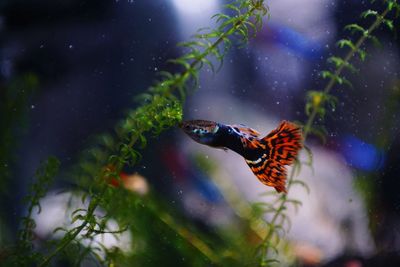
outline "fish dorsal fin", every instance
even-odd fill
[[[241,124],[237,125],[231,125],[231,126],[235,131],[239,131],[238,132],[248,136],[248,137],[252,137],[256,138],[260,136],[260,133],[257,131],[251,128]]]

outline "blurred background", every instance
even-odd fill
[[[213,25],[210,16],[221,11],[226,1],[212,0],[100,0],[96,1],[2,0],[0,4],[0,220],[0,247],[14,243],[19,226],[19,218],[27,212],[23,201],[39,163],[50,155],[58,156],[63,172],[72,166],[93,135],[112,130],[128,109],[141,103],[134,102],[134,96],[143,92],[155,81],[159,70],[175,70],[165,62],[180,55],[181,51],[177,43],[188,39],[199,28]],[[298,266],[400,266],[400,156],[400,43],[397,34],[383,28],[376,33],[382,47],[367,44],[368,57],[365,63],[354,62],[360,73],[347,75],[354,88],[338,87],[332,92],[339,100],[337,107],[329,111],[325,121],[328,134],[325,146],[316,138],[311,137],[308,143],[314,154],[314,169],[303,167],[299,178],[307,182],[311,190],[309,194],[301,188],[293,188],[289,195],[304,202],[299,211],[289,210],[293,226],[287,237],[291,245],[292,259],[287,265]],[[315,0],[272,0],[267,2],[271,15],[264,28],[246,47],[233,49],[225,58],[223,67],[216,75],[206,68],[202,71],[200,86],[186,101],[184,111],[184,119],[205,119],[230,124],[244,124],[266,134],[277,126],[281,120],[305,121],[304,105],[307,90],[321,90],[325,84],[318,73],[326,68],[326,59],[334,53],[342,55],[335,45],[336,41],[349,34],[342,30],[345,25],[361,21],[358,14],[370,8],[382,9],[380,3],[371,4],[367,1]],[[176,212],[214,238],[218,238],[219,231],[233,229],[241,220],[232,197],[233,193],[247,203],[269,200],[259,195],[267,190],[253,175],[242,158],[232,152],[211,149],[195,143],[177,129],[172,129],[150,142],[139,165],[130,171],[133,190],[145,195],[149,186]],[[43,211],[37,218],[37,236],[45,240],[62,219],[54,219],[67,205],[69,192],[76,183],[73,178],[59,175],[50,193],[42,200]],[[127,233],[122,239],[105,241],[109,247],[117,246],[128,252],[135,240]],[[180,254],[170,254],[165,257],[176,266],[192,266],[189,259],[183,262]],[[158,261],[150,258],[146,266],[155,266]],[[165,244],[161,244],[153,249],[162,251]]]

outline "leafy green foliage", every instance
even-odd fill
[[[34,239],[33,231],[36,226],[35,222],[32,218],[33,213],[37,210],[37,214],[41,212],[40,199],[44,197],[54,177],[58,171],[60,163],[55,157],[49,157],[46,162],[43,162],[35,174],[36,181],[31,185],[30,193],[26,196],[25,200],[28,204],[27,215],[21,219],[22,228],[19,232],[18,237],[18,242],[15,250],[12,255],[8,260],[8,264],[14,264],[17,266],[26,266],[33,262],[34,262],[41,258],[40,254],[34,251],[34,247],[32,242]]]
[[[124,166],[133,166],[142,158],[139,150],[145,147],[148,142],[148,135],[157,135],[181,121],[182,117],[182,104],[188,92],[198,84],[199,74],[200,69],[207,65],[214,73],[222,66],[224,57],[235,41],[241,46],[247,43],[250,34],[255,34],[262,24],[262,18],[267,12],[262,0],[255,0],[249,1],[239,0],[225,6],[234,15],[218,14],[213,17],[219,26],[215,29],[202,29],[195,35],[193,40],[179,45],[186,51],[181,57],[168,61],[180,67],[180,72],[172,73],[165,71],[159,73],[160,80],[137,98],[142,103],[138,108],[128,111],[126,118],[119,123],[115,129],[115,133],[103,135],[98,138],[98,143],[83,154],[78,166],[71,174],[76,178],[83,190],[87,192],[82,198],[82,202],[89,201],[87,207],[75,210],[71,216],[71,221],[77,223],[72,229],[62,228],[55,229],[65,234],[53,247],[38,266],[47,266],[58,254],[71,252],[79,256],[76,260],[76,264],[80,264],[86,257],[93,257],[99,262],[112,265],[116,263],[118,252],[102,247],[96,250],[84,248],[80,245],[84,240],[91,244],[96,236],[110,231],[106,228],[108,220],[113,216],[126,226],[119,230],[112,231],[113,235],[128,229],[136,233],[135,238],[140,239],[142,232],[149,227],[148,221],[141,227],[140,216],[150,216],[162,227],[166,226],[191,246],[191,251],[194,247],[208,262],[215,263],[221,260],[213,252],[206,243],[175,223],[173,217],[157,208],[159,202],[154,196],[143,198],[137,195],[128,195],[122,188],[110,186],[110,182],[114,180],[120,181],[119,174]],[[122,206],[127,207],[130,213],[128,217],[137,220],[134,227],[130,227],[120,214]],[[107,212],[106,216],[99,217],[95,211],[101,207]],[[204,266],[204,260],[200,260],[200,266]],[[218,67],[214,66],[215,61],[219,63]],[[133,208],[131,203],[137,203]],[[145,237],[143,242],[149,241]]]
[[[362,62],[366,59],[366,51],[360,47],[368,40],[378,43],[377,38],[371,34],[383,24],[393,31],[394,25],[393,20],[387,18],[391,11],[396,10],[395,18],[398,17],[400,6],[395,0],[385,1],[386,9],[381,13],[374,10],[367,10],[360,15],[363,18],[373,17],[374,19],[371,25],[367,29],[357,24],[350,24],[345,27],[351,34],[360,36],[354,43],[351,39],[342,39],[337,42],[338,47],[342,49],[347,49],[347,54],[343,57],[333,56],[328,59],[328,62],[333,64],[334,70],[325,70],[321,72],[321,78],[329,80],[323,90],[319,91],[309,90],[306,99],[305,112],[308,117],[307,121],[304,125],[303,134],[305,142],[308,135],[313,134],[325,141],[326,131],[321,125],[314,125],[316,120],[321,121],[325,116],[328,108],[332,110],[336,109],[337,98],[330,93],[336,84],[352,86],[350,82],[341,74],[346,70],[356,73],[356,69],[350,62],[356,54]],[[265,214],[272,213],[271,219],[268,224],[270,228],[261,245],[259,266],[270,266],[280,262],[272,258],[278,254],[278,246],[281,241],[281,236],[278,230],[286,223],[290,229],[290,220],[284,212],[290,204],[296,209],[301,206],[301,202],[290,198],[286,195],[277,195],[275,202],[263,204]],[[301,166],[300,162],[297,160],[289,176],[287,191],[294,185],[300,185],[304,187],[309,191],[308,186],[303,182],[295,178],[299,173]],[[305,150],[310,160],[305,165],[312,165],[312,153],[306,146]]]
[[[313,110],[314,111],[315,111],[318,117],[323,118],[324,118],[325,114],[326,114],[326,110],[323,106],[323,105],[327,105],[331,108],[330,109],[334,110],[338,101],[336,97],[328,94],[326,94],[320,91],[313,91],[311,90],[307,92],[307,100],[305,112],[309,117]],[[337,82],[341,85],[342,83]]]

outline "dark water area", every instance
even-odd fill
[[[173,0],[55,1],[20,1],[2,0],[0,4],[0,170],[0,265],[9,265],[7,259],[17,240],[28,205],[24,201],[40,164],[50,156],[56,156],[62,165],[41,202],[43,212],[34,215],[33,250],[46,254],[46,242],[63,237],[51,234],[54,228],[71,221],[62,219],[68,210],[88,206],[87,202],[78,200],[89,191],[88,201],[94,199],[97,191],[79,178],[74,171],[82,161],[82,154],[94,146],[99,135],[113,132],[134,110],[149,103],[137,97],[161,79],[160,71],[181,72],[182,67],[167,61],[181,56],[185,49],[176,44],[190,40],[200,27],[216,28],[216,23],[209,18],[219,12],[234,13],[223,8],[228,1]],[[313,170],[304,164],[298,177],[308,185],[310,193],[295,186],[288,196],[303,202],[298,211],[287,209],[292,227],[284,236],[278,253],[267,254],[280,260],[280,266],[400,266],[400,199],[398,191],[400,178],[400,61],[399,20],[392,11],[387,18],[387,24],[374,31],[374,39],[364,43],[351,61],[356,71],[346,70],[340,75],[352,84],[335,84],[329,93],[333,100],[324,102],[324,116],[315,118],[313,125],[324,126],[308,135],[305,144],[313,153]],[[254,202],[273,202],[260,194],[274,190],[260,183],[239,155],[200,145],[187,138],[176,124],[160,134],[145,133],[146,144],[139,148],[142,160],[132,166],[123,164],[121,174],[125,188],[116,199],[106,199],[96,212],[98,217],[106,216],[113,227],[130,222],[120,239],[95,240],[109,249],[96,256],[88,248],[93,244],[83,238],[77,242],[82,260],[74,264],[73,250],[51,262],[55,266],[89,266],[113,264],[117,266],[230,266],[260,266],[249,258],[258,258],[256,250],[267,230],[256,226]],[[305,110],[307,103],[316,103],[311,91],[322,91],[330,80],[322,78],[321,71],[336,69],[328,59],[333,56],[345,58],[348,50],[339,48],[337,42],[342,39],[358,40],[344,26],[355,23],[367,28],[374,22],[374,15],[362,20],[359,14],[367,10],[385,11],[386,3],[365,1],[286,0],[267,2],[271,17],[263,20],[264,26],[247,44],[238,47],[236,42],[224,57],[222,67],[215,74],[206,62],[199,72],[199,83],[188,90],[183,106],[183,119],[202,119],[228,124],[244,124],[259,131],[262,138],[278,126],[280,121],[306,122],[310,116]],[[307,154],[304,148],[299,156],[300,162],[307,162]],[[232,256],[244,246],[242,259]],[[260,220],[271,220],[271,214],[265,213]],[[116,251],[124,251],[123,256],[109,256]],[[364,50],[367,58],[360,61]],[[373,45],[375,38],[381,45]]]

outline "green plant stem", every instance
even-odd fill
[[[199,63],[214,49],[226,38],[232,33],[229,32],[235,32],[239,26],[240,27],[246,20],[247,19],[241,19],[241,20],[235,23],[230,29],[226,31],[209,47],[195,60],[190,64],[190,68],[193,68]],[[246,14],[244,17],[248,18],[257,9],[253,6]],[[184,74],[188,75],[188,69]]]
[[[344,60],[345,64],[341,64],[339,68],[338,67],[333,76],[325,87],[323,91],[325,93],[329,93],[337,82],[334,77],[338,77],[343,71],[346,65],[352,58],[364,42],[367,40],[368,36],[363,34],[358,40],[355,45],[354,49],[351,49],[345,57]],[[321,102],[314,107],[305,125],[303,135],[305,141],[310,131],[312,125],[314,121],[317,114],[318,109],[322,104]],[[367,31],[369,34],[379,27],[383,20],[390,10],[387,8],[381,15],[377,17],[373,24],[371,25]]]
[[[321,101],[318,105],[314,106],[312,111],[304,127],[303,134],[303,142],[305,142],[310,132],[312,126],[316,117],[318,109],[322,104]],[[363,43],[367,40],[368,36],[362,35],[358,40],[355,45],[354,49],[351,49],[344,58],[344,62],[347,63],[352,59],[355,54],[360,48]],[[337,82],[336,77],[340,76],[344,69],[346,64],[342,64],[339,68],[337,68],[333,76],[323,90],[324,93],[329,93]],[[268,254],[268,243],[273,235],[274,231],[270,230],[267,234],[262,245],[263,250],[260,263],[259,267],[260,266],[266,266],[265,262]],[[376,17],[376,19],[372,25],[368,28],[367,32],[370,34],[379,27],[390,10],[387,7],[382,14]],[[281,210],[285,208],[287,199],[287,195],[285,194],[280,197],[281,200],[278,208],[274,215],[269,224],[274,226],[279,216]],[[287,192],[290,189],[299,163],[296,161],[288,179]]]
[[[190,75],[190,71],[196,67],[204,59],[216,48],[222,43],[224,39],[225,39],[237,30],[237,28],[241,26],[246,20],[242,19],[237,22],[228,30],[222,33],[222,35],[218,37],[218,38],[211,46],[207,47],[203,53],[202,53],[191,62],[189,66],[175,81],[171,89],[177,88],[180,84],[184,82]],[[257,8],[253,7],[242,17],[250,17],[256,9]]]
[[[209,259],[212,264],[217,264],[218,262],[218,257],[212,249],[203,241],[194,234],[184,227],[183,227],[176,223],[171,215],[167,213],[161,213],[160,215],[158,211],[154,211],[154,212],[159,218],[162,222],[175,232],[206,257]]]

